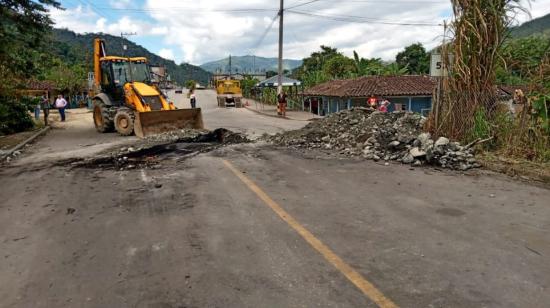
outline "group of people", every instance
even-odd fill
[[[40,103],[35,106],[35,117],[37,121],[40,116],[40,110],[42,110],[44,114],[45,123],[47,126],[49,111],[52,107],[52,106],[48,98],[45,95],[41,97]],[[61,93],[57,97],[53,105],[53,109],[54,108],[58,110],[62,122],[65,122],[66,119],[65,110],[68,105],[68,103]]]
[[[371,96],[367,101],[367,103],[368,107],[374,110],[377,110],[381,112],[388,112],[388,107],[391,103],[386,99],[384,99],[380,101],[377,98],[373,96]]]

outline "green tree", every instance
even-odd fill
[[[188,80],[185,84],[185,87],[191,92],[193,92],[196,88],[196,81],[192,80]]]
[[[67,94],[76,94],[82,90],[85,85],[87,74],[87,68],[83,65],[77,64],[70,66],[58,59],[54,59],[53,64],[48,70],[45,74],[45,79],[52,81],[58,89]]]
[[[60,8],[60,2],[53,0],[0,0],[0,81],[0,97],[9,94],[14,87],[23,80],[39,73],[38,66],[40,62],[41,53],[45,39],[51,28],[52,22],[48,14],[48,6]]]
[[[302,65],[294,70],[293,77],[302,80],[306,74],[317,71],[322,71],[325,65],[328,61],[334,57],[342,55],[334,48],[322,45],[320,47],[320,51],[313,52],[309,57],[303,59]]]
[[[403,51],[399,52],[396,57],[396,63],[402,68],[407,68],[410,73],[420,75],[429,73],[430,57],[421,43],[416,43],[406,47]]]
[[[522,84],[527,83],[532,75],[537,73],[541,63],[541,59],[544,59],[546,55],[550,54],[550,38],[543,36],[532,36],[524,38],[507,40],[501,50],[501,56],[496,73],[498,83],[507,84]]]
[[[353,73],[355,69],[355,62],[351,59],[343,55],[339,54],[325,62],[323,66],[322,71],[331,78],[338,79],[350,77]]]
[[[241,86],[243,93],[244,96],[247,97],[251,97],[252,95],[252,90],[256,85],[259,81],[259,80],[250,76],[246,76],[241,82]]]
[[[386,76],[393,76],[404,75],[408,73],[408,66],[402,67],[398,64],[395,62],[385,65],[383,74]]]
[[[384,72],[385,68],[382,59],[378,58],[369,58],[371,59],[360,58],[356,51],[354,51],[355,70],[358,76],[363,76],[380,75]]]

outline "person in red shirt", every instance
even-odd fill
[[[376,97],[372,96],[369,99],[368,97],[367,103],[367,107],[370,108],[374,109],[375,111],[377,108],[377,101]]]

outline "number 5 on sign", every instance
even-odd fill
[[[448,73],[449,69],[445,68],[443,63],[441,54],[431,54],[431,58],[430,73],[431,76],[436,77],[448,76]],[[453,59],[453,55],[449,55],[449,58],[448,63],[452,63]]]

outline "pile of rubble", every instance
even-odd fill
[[[432,139],[429,133],[424,133],[422,129],[425,119],[421,115],[409,112],[400,112],[384,113],[361,108],[357,108],[332,114],[322,119],[314,121],[301,129],[282,133],[269,137],[269,141],[279,145],[303,149],[313,149],[326,150],[348,156],[361,156],[367,159],[391,161],[396,161],[417,166],[425,164],[435,165],[456,170],[466,170],[480,166],[476,161],[471,147],[461,145],[457,142],[450,142],[448,138],[441,137],[436,140]]]

